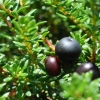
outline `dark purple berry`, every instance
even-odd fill
[[[82,73],[86,73],[87,72],[92,71],[93,73],[92,79],[95,79],[100,77],[100,73],[98,67],[94,64],[90,62],[84,62],[86,63],[82,63],[76,70],[77,73],[81,75]]]
[[[58,58],[59,57],[54,56],[50,56],[46,58],[45,63],[46,70],[48,74],[52,76],[56,76],[60,74],[61,71],[60,62]]]

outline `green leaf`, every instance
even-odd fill
[[[3,10],[0,10],[0,13],[1,15],[7,13]]]
[[[41,21],[43,22],[39,22],[35,25],[38,26],[47,22],[48,21]]]
[[[2,83],[1,85],[0,83],[0,90],[1,92],[3,88],[6,84],[7,83]]]
[[[12,80],[14,78],[10,76],[8,76],[8,77],[3,80],[3,81],[7,83],[8,82]]]
[[[0,100],[7,100],[5,99],[9,96],[9,92],[8,92],[4,94],[2,94],[4,95],[0,97]]]
[[[19,5],[19,0],[14,1],[16,2],[13,6],[12,11],[16,11],[18,9]]]
[[[6,0],[4,1],[4,5],[5,5],[10,2],[12,1],[10,0]]]
[[[52,4],[52,0],[47,0],[45,3],[45,4],[50,5]]]
[[[22,73],[21,70],[18,74],[19,77],[25,77],[29,74],[27,73]]]
[[[13,41],[13,43],[16,43],[14,44],[20,47],[26,47],[25,44],[21,43],[22,42]]]
[[[26,16],[30,16],[34,13],[35,13],[37,9],[34,9],[30,11],[30,12],[25,15]]]
[[[37,69],[33,71],[33,74],[38,74],[41,70],[42,69]]]
[[[28,66],[29,62],[29,61],[28,59],[26,62],[25,60],[25,63],[21,70],[22,73]]]
[[[9,0],[9,2],[4,5],[6,6],[4,7],[9,8],[13,5],[14,5],[14,4],[13,0],[12,2]]]
[[[20,32],[21,32],[21,28],[19,23],[14,20],[13,19],[11,23],[13,23],[16,29]]]
[[[34,27],[36,23],[36,22],[33,18],[33,20],[28,22],[26,26],[26,29],[28,29],[33,26]]]
[[[28,6],[24,6],[18,9],[16,13],[18,13],[25,10],[25,9],[29,7],[29,4]]]
[[[66,19],[68,18],[64,15],[59,13],[56,13],[58,16],[64,19]]]
[[[18,13],[15,11],[17,10],[13,11],[12,12],[12,16],[15,16],[13,17],[18,18]]]
[[[4,58],[5,56],[5,55],[0,53],[0,60]]]
[[[12,37],[4,33],[2,34],[0,34],[0,38],[4,38],[10,40],[12,40]]]
[[[31,28],[27,29],[27,32],[31,32],[37,30],[38,27],[29,27]]]
[[[32,95],[30,91],[27,91],[26,94],[26,96],[30,97]]]

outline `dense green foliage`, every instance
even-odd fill
[[[83,62],[92,62],[96,64],[100,69],[100,32],[99,28],[100,18],[100,0],[0,0],[0,100],[100,100],[100,88],[99,90],[100,82],[100,78],[91,81],[92,73],[90,72],[80,75],[74,73],[76,68]],[[49,75],[46,71],[44,61],[48,56],[56,55],[55,52],[55,46],[58,41],[65,36],[69,36],[73,38],[78,41],[82,49],[82,52],[79,58],[75,62],[69,63],[62,63],[62,69],[59,75],[54,77]]]

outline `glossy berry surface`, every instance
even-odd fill
[[[66,37],[62,38],[56,45],[55,48],[55,52],[61,61],[66,62],[71,62],[76,60],[76,58],[77,60],[81,53],[81,47],[79,43],[74,39],[70,37]]]
[[[94,72],[93,73],[92,79],[95,79],[100,77],[100,73],[98,67],[94,64],[90,62],[84,62],[86,63],[82,63],[76,70],[77,73],[80,74],[85,73],[90,71]]]
[[[56,76],[60,74],[61,71],[60,62],[58,58],[59,57],[54,56],[50,56],[46,58],[45,63],[46,70],[48,74],[52,76]]]

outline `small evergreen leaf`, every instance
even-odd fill
[[[36,9],[31,10],[30,12],[25,15],[26,16],[30,16],[36,12]]]
[[[9,92],[8,92],[4,94],[0,97],[0,100],[7,100],[5,99],[9,96]]]
[[[26,94],[26,96],[30,97],[32,95],[30,91],[27,91]]]
[[[12,80],[14,78],[10,76],[9,76],[2,81],[7,82],[8,82]]]
[[[64,15],[59,13],[56,13],[58,16],[64,19],[66,19],[68,18]]]
[[[12,42],[15,43],[17,46],[22,47],[26,47],[25,44],[15,41]]]
[[[1,92],[3,88],[6,84],[7,83],[2,83],[1,85],[0,83],[0,90]]]

